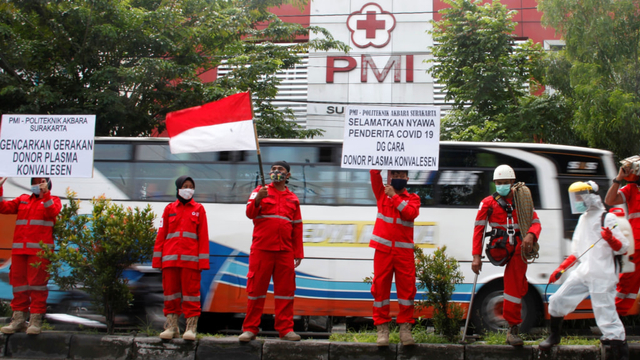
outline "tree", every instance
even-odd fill
[[[569,130],[571,110],[561,98],[545,95],[539,97],[532,95],[532,91],[540,88],[544,81],[544,52],[539,44],[528,41],[516,45],[512,34],[516,25],[512,20],[516,12],[509,10],[497,0],[483,5],[482,0],[444,0],[452,7],[441,10],[442,20],[434,23],[431,32],[434,39],[432,66],[429,71],[444,87],[446,101],[452,101],[452,109],[442,121],[443,138],[458,140],[491,141],[534,141],[574,143],[578,140],[573,138]]]
[[[32,1],[0,0],[0,113],[97,114],[96,135],[133,136],[149,135],[155,127],[162,131],[165,113],[217,100],[240,91],[252,91],[256,107],[258,133],[262,136],[277,137],[310,137],[320,134],[319,130],[304,130],[291,120],[294,113],[290,110],[278,111],[270,104],[277,92],[276,72],[290,68],[302,60],[298,55],[312,49],[325,50],[335,48],[347,51],[347,46],[334,40],[326,30],[316,27],[303,28],[300,24],[285,23],[267,10],[286,3],[305,4],[306,0],[100,0]],[[233,69],[213,82],[205,83],[197,76],[222,64],[229,66]],[[302,43],[295,42],[296,38],[310,32],[323,34],[320,39]]]
[[[108,334],[113,334],[115,315],[129,306],[132,300],[132,295],[123,276],[124,270],[136,263],[151,261],[156,232],[153,223],[155,216],[149,206],[142,210],[138,208],[133,209],[115,205],[103,197],[95,198],[91,201],[93,206],[91,215],[78,215],[80,201],[76,200],[73,192],[67,191],[69,203],[64,205],[54,228],[54,237],[58,250],[54,252],[43,252],[42,256],[50,260],[51,279],[64,290],[70,290],[79,286],[89,294],[94,302],[106,317]]]
[[[640,30],[640,0],[603,1],[595,0],[541,0],[538,7],[543,13],[542,24],[554,27],[562,36],[566,44],[565,50],[560,52],[551,64],[548,71],[550,84],[572,103],[575,110],[575,130],[588,141],[589,146],[612,150],[619,158],[640,153],[640,143],[638,139],[640,135]]]

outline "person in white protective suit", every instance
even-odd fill
[[[538,346],[543,350],[550,350],[552,346],[560,343],[560,334],[563,317],[574,311],[581,301],[590,296],[596,322],[602,334],[601,341],[609,344],[618,355],[615,359],[628,359],[628,348],[625,339],[625,329],[616,311],[615,302],[615,290],[618,279],[616,271],[615,256],[626,253],[629,242],[617,226],[617,216],[611,213],[607,213],[598,193],[598,186],[594,181],[572,183],[569,190],[572,213],[582,213],[576,226],[571,245],[571,255],[551,275],[549,283],[556,282],[569,267],[579,262],[579,264],[555,293],[549,298],[549,313],[551,317],[550,336]]]

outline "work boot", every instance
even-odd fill
[[[250,341],[255,339],[257,335],[252,332],[248,331],[244,331],[238,338],[240,342],[250,342]]]
[[[548,351],[555,345],[559,344],[561,341],[561,328],[563,320],[563,317],[550,317],[550,334],[548,338],[539,344],[539,349],[543,351]]]
[[[179,338],[180,336],[178,321],[179,315],[174,313],[167,315],[167,320],[164,325],[165,330],[159,336],[161,339],[168,340],[175,338]]]
[[[409,345],[413,345],[415,344],[414,340],[412,336],[411,329],[412,326],[411,323],[401,323],[400,326],[399,335],[401,343],[405,346]]]
[[[512,325],[507,333],[506,342],[508,345],[517,346],[521,346],[524,344],[523,340],[519,337],[518,332],[518,325]]]
[[[292,331],[291,331],[282,337],[279,338],[283,340],[294,341],[300,341],[301,337],[299,335]]]
[[[13,334],[16,332],[23,332],[27,329],[26,318],[26,313],[21,311],[14,311],[12,316],[12,320],[10,324],[1,328],[0,327],[0,331],[4,334]]]
[[[630,360],[629,353],[628,343],[624,340],[609,340],[610,347],[613,355],[607,358],[621,360]]]
[[[43,314],[35,314],[31,313],[30,316],[29,325],[26,331],[27,334],[32,335],[37,335],[41,333],[41,330],[43,318]]]
[[[385,324],[378,325],[377,328],[377,346],[388,346],[389,344],[389,323],[383,323]]]
[[[185,331],[183,335],[183,339],[186,340],[190,340],[192,341],[196,339],[197,330],[197,326],[199,317],[198,316],[194,316],[187,319],[187,323]]]

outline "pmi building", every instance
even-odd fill
[[[304,127],[323,129],[325,139],[343,139],[345,108],[351,104],[367,104],[385,106],[439,106],[446,111],[447,107],[442,89],[426,71],[430,65],[424,61],[431,58],[430,48],[434,43],[429,33],[431,20],[440,20],[439,11],[448,5],[438,0],[417,1],[413,0],[311,0],[302,12],[288,5],[272,10],[285,21],[324,27],[337,39],[349,45],[351,49],[349,53],[337,52],[313,52],[306,54],[303,63],[279,76],[282,82],[276,104],[294,109],[298,123]],[[503,4],[519,13],[513,18],[518,24],[514,33],[516,40],[531,39],[549,49],[561,43],[553,28],[542,28],[536,0],[504,0]]]

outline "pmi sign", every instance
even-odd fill
[[[23,115],[3,115],[0,130],[0,177],[92,177],[93,169],[94,140],[96,115]]]

